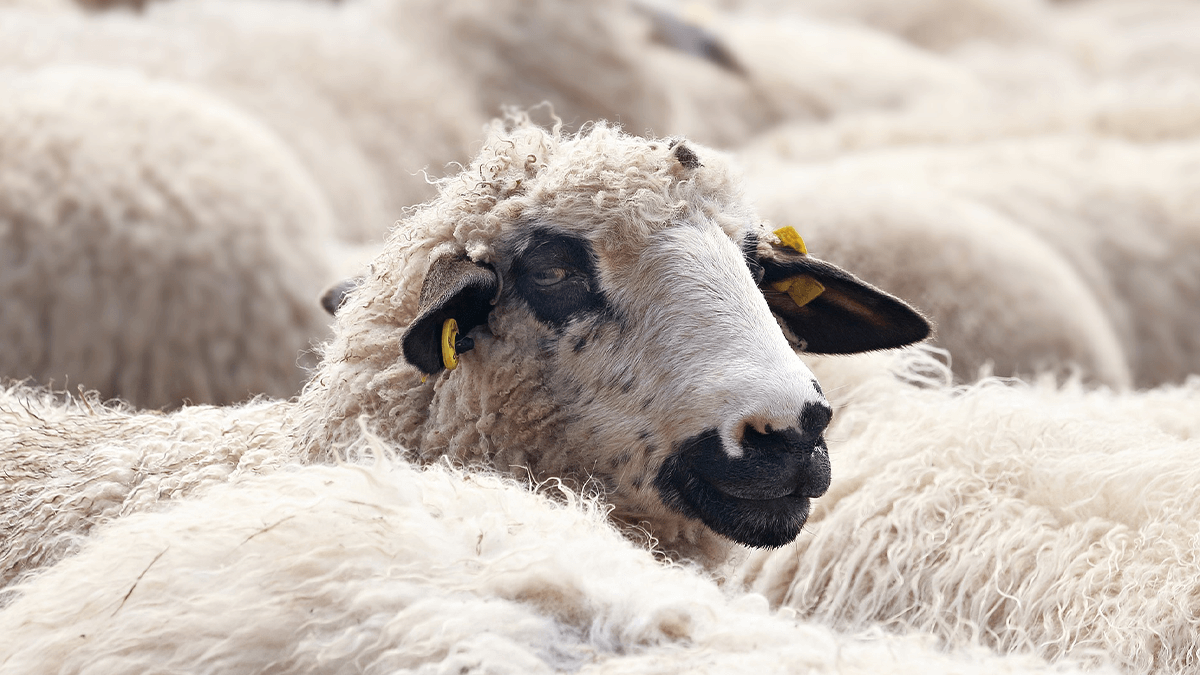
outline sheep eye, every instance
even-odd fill
[[[527,247],[515,255],[510,267],[515,289],[541,323],[561,328],[578,315],[597,311],[605,306],[605,297],[596,287],[596,259],[588,242],[578,237],[535,227],[524,241]]]
[[[531,272],[530,277],[534,284],[544,287],[556,285],[566,279],[569,275],[567,269],[560,267],[550,267]]]

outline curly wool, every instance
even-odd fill
[[[850,631],[872,626],[932,632],[953,645],[984,643],[1004,652],[1033,652],[1049,658],[1106,654],[1129,673],[1187,673],[1200,662],[1195,639],[1200,613],[1195,593],[1200,567],[1195,551],[1195,524],[1200,518],[1200,378],[1179,386],[1129,393],[1085,389],[1076,382],[1026,384],[988,380],[961,389],[929,383],[949,378],[943,367],[923,356],[900,369],[917,382],[909,385],[883,374],[838,374],[839,364],[814,364],[814,371],[846,402],[828,433],[839,473],[830,491],[817,502],[805,535],[780,550],[753,552],[738,574],[750,588],[810,619]]]
[[[702,670],[735,673],[957,673],[977,669],[1000,673],[1075,672],[1064,664],[1051,668],[1029,657],[996,657],[977,649],[948,654],[919,637],[850,636],[769,612],[760,596],[727,597],[714,583],[692,569],[664,565],[626,540],[606,522],[603,505],[551,487],[566,503],[553,502],[512,481],[435,466],[421,471],[394,459],[381,459],[373,466],[314,466],[237,479],[159,513],[130,516],[95,533],[80,554],[11,590],[17,599],[0,612],[0,664],[7,673],[253,673],[512,672],[658,673]]]
[[[595,243],[600,251],[664,227],[684,209],[698,209],[731,233],[755,219],[741,198],[740,185],[722,164],[714,163],[705,171],[681,181],[669,144],[629,136],[601,122],[568,139],[553,130],[542,130],[520,116],[509,124],[497,123],[476,159],[458,175],[439,182],[440,198],[419,208],[394,231],[365,278],[337,316],[334,339],[325,348],[322,362],[301,398],[307,445],[316,458],[358,436],[357,416],[369,414],[382,437],[398,439],[410,448],[422,448],[420,429],[428,420],[430,403],[439,380],[423,383],[419,372],[402,357],[399,327],[408,325],[417,314],[417,300],[429,260],[435,253],[458,252],[484,263],[494,260],[493,244],[502,234],[525,226],[531,216],[559,223],[588,223],[609,238]],[[432,433],[446,439],[487,423],[472,404],[464,402],[469,408],[430,425]],[[513,392],[524,386],[538,387],[538,373],[507,373],[498,377],[493,393],[527,403]],[[475,454],[483,441],[478,432],[456,437],[455,447]],[[496,354],[486,361],[505,364],[517,356]],[[535,448],[537,436],[532,428],[521,432]]]
[[[46,566],[75,552],[94,527],[130,514],[150,509],[247,472],[265,471],[290,462],[290,436],[285,430],[289,407],[285,402],[259,401],[236,407],[189,406],[173,413],[139,412],[117,404],[101,404],[94,394],[79,398],[20,387],[0,390],[0,472],[5,477],[0,486],[0,542],[0,590],[26,572]]]

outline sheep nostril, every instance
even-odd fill
[[[800,417],[800,429],[805,433],[815,438],[820,436],[829,425],[832,419],[832,409],[827,403],[807,403],[802,410]]]
[[[812,451],[813,443],[807,442],[803,434],[795,429],[787,429],[762,433],[748,426],[743,436],[742,447],[748,454],[758,459],[771,455],[785,455],[799,451],[806,454]]]

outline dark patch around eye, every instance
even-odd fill
[[[517,293],[529,306],[538,320],[560,329],[578,316],[603,310],[607,303],[597,281],[595,256],[589,243],[581,238],[545,230],[535,230],[521,253],[514,259],[511,268]],[[546,270],[564,271],[561,282],[545,285]],[[539,278],[544,284],[536,283]]]

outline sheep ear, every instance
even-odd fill
[[[932,326],[922,315],[903,301],[864,282],[848,272],[830,263],[813,258],[797,250],[775,247],[770,254],[758,258],[764,272],[759,285],[770,308],[800,340],[803,351],[820,354],[848,354],[903,346],[923,340],[931,334]]]
[[[352,291],[357,288],[362,281],[362,277],[353,277],[339,282],[331,286],[324,291],[319,300],[322,307],[332,316],[336,316],[337,312],[345,302],[348,294]]]
[[[404,359],[424,373],[432,375],[444,369],[441,347],[441,333],[444,322],[448,319],[456,320],[459,333],[464,335],[476,326],[486,321],[499,287],[497,275],[490,266],[475,263],[460,255],[445,255],[433,260],[423,282],[420,294],[418,315],[402,336],[402,347]]]

